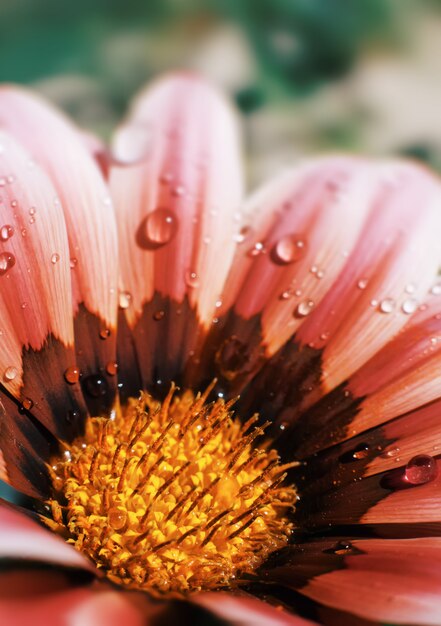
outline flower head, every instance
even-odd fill
[[[208,610],[219,619],[242,624],[369,624],[373,623],[438,624],[441,610],[439,499],[441,288],[436,281],[441,258],[441,185],[431,173],[412,163],[339,156],[324,157],[287,170],[245,202],[236,115],[217,92],[197,76],[182,74],[164,78],[139,96],[109,149],[82,133],[39,98],[13,86],[0,88],[0,368],[2,477],[27,497],[28,510],[48,531],[4,503],[0,511],[0,555],[11,562],[2,579],[18,585],[25,600],[19,605],[6,595],[0,598],[0,617],[13,625],[26,622],[31,609],[34,622],[111,624],[119,622],[201,623]],[[15,565],[23,557],[34,563],[28,571]]]

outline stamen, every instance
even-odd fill
[[[283,486],[287,471],[297,463],[279,465],[278,454],[265,443],[258,448],[253,448],[255,441],[263,436],[269,422],[257,426],[258,416],[254,415],[242,425],[231,413],[235,400],[206,403],[216,380],[205,391],[196,395],[186,391],[178,395],[176,386],[172,385],[162,405],[145,392],[138,400],[132,399],[124,410],[118,409],[113,420],[98,417],[88,420],[85,436],[68,446],[62,458],[51,460],[51,470],[55,489],[59,492],[59,501],[67,504],[63,510],[56,501],[50,502],[57,527],[77,549],[87,554],[113,582],[159,596],[222,588],[233,584],[240,578],[249,577],[271,552],[285,546],[294,527],[284,514],[295,506],[296,494],[292,487]]]

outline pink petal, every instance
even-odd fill
[[[396,540],[383,539],[349,540],[328,539],[306,544],[300,544],[293,552],[288,562],[267,571],[266,580],[292,588],[318,603],[369,620],[382,623],[430,625],[438,624],[441,610],[441,538]],[[350,618],[342,622],[351,624]]]
[[[354,547],[361,550],[365,553],[344,558],[345,568],[318,576],[312,579],[301,591],[310,598],[323,604],[343,610],[368,619],[400,624],[438,625],[441,612],[441,576],[440,572],[441,546],[441,538],[408,540],[366,540],[352,542]]]
[[[196,594],[192,599],[194,602],[208,609],[215,615],[235,626],[314,626],[315,622],[310,621],[289,613],[281,607],[279,609],[247,594],[242,594],[236,595],[218,592],[220,593],[206,593]]]
[[[67,228],[69,247],[66,261],[70,259],[73,296],[72,308],[75,319],[75,339],[79,365],[84,379],[99,372],[105,374],[107,364],[115,362],[116,352],[117,280],[118,257],[115,219],[108,190],[79,133],[56,111],[43,101],[20,88],[5,87],[0,90],[0,124],[20,142],[49,176],[55,189],[51,203],[58,197],[62,207]],[[115,378],[109,377],[106,384],[113,388],[108,392],[107,404],[111,403],[116,387]],[[102,330],[109,331],[110,336],[105,342],[99,337]],[[100,407],[94,406],[97,413]]]
[[[306,322],[299,333],[299,340],[307,345],[313,344],[315,348],[325,346],[323,357],[323,383],[327,390],[333,389],[379,351],[408,320],[404,305],[409,299],[408,290],[412,288],[412,298],[421,301],[436,276],[441,259],[438,237],[441,226],[441,188],[436,180],[423,170],[407,163],[377,165],[374,180],[376,196],[371,205],[370,215],[341,275],[322,303]],[[324,332],[326,339],[319,339]]]
[[[214,89],[197,77],[186,74],[177,74],[160,81],[137,98],[125,124],[116,134],[113,150],[120,164],[111,169],[110,181],[119,223],[122,301],[129,334],[133,334],[137,360],[144,385],[152,384],[152,376],[171,379],[187,360],[194,345],[198,326],[206,330],[211,322],[235,249],[234,234],[238,227],[234,217],[242,194],[241,168],[235,119],[228,107]],[[120,365],[128,368],[128,354]],[[122,351],[127,349],[125,340],[121,343]]]
[[[0,139],[2,150],[0,157],[0,177],[2,181],[2,202],[0,206],[0,224],[4,229],[0,249],[4,266],[0,278],[0,294],[2,345],[0,352],[0,374],[3,386],[12,396],[4,395],[1,410],[9,415],[8,419],[20,421],[25,429],[31,422],[18,415],[19,402],[53,433],[63,437],[79,426],[69,422],[69,412],[74,410],[79,418],[86,412],[81,391],[77,385],[68,385],[63,377],[67,368],[76,366],[73,344],[72,306],[68,243],[63,214],[54,189],[46,175],[37,164],[31,162],[29,155],[7,133],[2,133]],[[1,440],[0,445],[7,462],[9,451]],[[0,440],[6,435],[3,429]]]
[[[59,537],[45,529],[11,506],[0,501],[0,559],[26,560],[59,565],[65,567],[79,568],[93,572],[95,568],[78,552]]]
[[[121,626],[147,626],[151,622],[146,619],[145,613],[130,602],[125,594],[115,591],[97,592],[91,589],[79,588],[81,589],[68,589],[39,595],[23,596],[19,598],[0,598],[0,623],[10,626],[64,626]]]

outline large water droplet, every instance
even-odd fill
[[[281,238],[272,248],[271,257],[274,262],[284,265],[292,263],[300,259],[305,253],[306,249],[306,245],[304,240],[296,235],[289,235]]]
[[[405,477],[406,481],[414,485],[421,485],[432,481],[437,477],[438,471],[436,460],[431,456],[423,454],[421,455],[417,455],[410,459],[405,468]]]
[[[2,276],[6,274],[15,264],[15,258],[13,254],[6,252],[4,252],[0,254],[0,276]]]
[[[108,388],[108,384],[106,380],[102,376],[98,375],[91,375],[86,378],[83,382],[84,388],[88,394],[92,397],[96,398],[105,396],[107,392]]]
[[[294,312],[295,317],[305,317],[310,314],[314,307],[314,303],[311,299],[306,301],[300,302]]]
[[[111,507],[108,511],[108,518],[110,526],[116,531],[121,530],[125,527],[127,520],[127,514],[124,509],[115,507]]]
[[[130,292],[126,291],[121,291],[119,294],[119,307],[122,309],[126,309],[130,306],[132,298],[132,296]]]
[[[112,163],[117,166],[124,167],[132,166],[143,162],[149,157],[152,144],[152,130],[149,124],[137,123],[139,124],[131,124],[120,128],[117,134],[117,140],[110,156]]]
[[[14,227],[8,224],[3,226],[2,226],[0,230],[0,238],[2,241],[6,241],[13,236],[14,232]]]
[[[72,367],[67,368],[64,373],[64,377],[66,381],[70,384],[74,384],[78,382],[80,377],[80,370],[76,367],[72,366]]]
[[[18,373],[17,368],[16,368],[12,366],[8,366],[4,372],[4,379],[9,382],[15,379]]]
[[[404,313],[408,315],[412,314],[413,313],[417,310],[419,302],[414,298],[409,298],[405,300],[404,301],[401,308],[403,312]]]
[[[178,228],[178,219],[174,213],[167,209],[157,209],[148,214],[141,224],[141,228],[137,232],[137,242],[140,247],[147,249],[154,249],[167,244],[173,239],[177,232]]]
[[[110,361],[112,362],[108,362],[106,366],[106,371],[108,375],[113,376],[117,374],[118,368],[118,363],[114,361]]]
[[[385,298],[387,299],[384,299],[380,302],[379,309],[382,313],[389,314],[393,312],[396,306],[396,303],[394,299],[390,298]]]
[[[224,341],[216,353],[215,360],[221,375],[228,380],[232,380],[245,370],[249,362],[249,354],[247,346],[235,336],[232,336]]]

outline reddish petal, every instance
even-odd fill
[[[4,266],[0,276],[0,305],[2,312],[0,362],[0,372],[3,394],[1,410],[7,417],[0,435],[0,445],[7,465],[14,462],[14,446],[18,445],[24,454],[33,456],[30,434],[33,424],[29,410],[50,431],[57,436],[66,437],[79,430],[82,417],[86,411],[81,390],[78,385],[69,385],[63,375],[68,368],[76,366],[73,344],[72,306],[68,243],[63,214],[54,189],[44,172],[10,136],[2,133],[0,163],[2,187],[2,201],[0,205],[0,224],[4,227],[0,254]]]
[[[396,540],[345,540],[334,542],[328,540],[299,546],[293,553],[288,562],[268,571],[266,575],[268,581],[293,588],[320,604],[353,614],[362,618],[383,623],[430,625],[438,624],[441,610],[441,538]]]
[[[192,601],[210,610],[210,612],[224,620],[229,624],[236,626],[314,626],[316,623],[288,613],[282,608],[278,609],[265,602],[246,594],[236,596],[236,595],[224,593],[203,593],[193,596]]]
[[[78,552],[59,537],[45,529],[17,510],[13,509],[11,505],[0,502],[0,559],[26,560],[43,563],[56,564],[64,567],[79,568],[90,571],[95,571],[92,565]]]
[[[68,236],[73,296],[73,313],[75,317],[75,339],[79,366],[85,379],[91,375],[102,374],[109,389],[106,398],[107,405],[111,404],[116,387],[115,378],[106,376],[106,364],[115,362],[116,354],[117,278],[118,257],[115,220],[108,191],[79,133],[61,115],[40,99],[19,88],[5,87],[0,90],[0,124],[24,146],[32,157],[50,177],[62,207],[67,228]],[[103,409],[96,400],[85,394],[95,413]],[[104,342],[99,334],[107,330],[109,335]],[[51,204],[56,199],[53,194]]]
[[[149,386],[154,378],[169,379],[175,377],[189,357],[194,346],[198,327],[205,329],[210,325],[234,252],[235,215],[242,191],[241,169],[235,121],[231,111],[215,91],[202,80],[191,75],[181,74],[164,79],[142,94],[135,102],[127,122],[117,133],[114,144],[114,153],[120,164],[111,169],[110,182],[119,221],[122,295],[121,303],[128,326],[128,337],[134,336],[135,353],[131,355],[139,367],[143,386]],[[127,368],[130,356],[125,351],[120,364]],[[120,344],[122,351],[127,350],[126,340]]]

